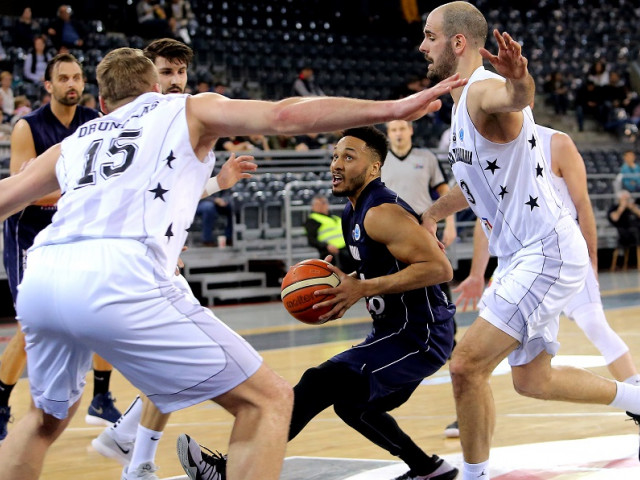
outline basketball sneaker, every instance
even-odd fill
[[[8,423],[12,422],[11,409],[9,406],[0,408],[0,445],[6,437],[8,433],[7,427]]]
[[[96,438],[92,440],[91,444],[97,452],[106,457],[114,459],[125,467],[129,465],[132,457],[134,441],[126,442],[119,442],[115,439],[111,429],[107,428]]]
[[[107,394],[97,394],[93,399],[88,409],[88,413],[85,417],[85,422],[91,425],[111,426],[114,423],[120,418],[121,414],[114,404],[115,399],[113,399],[110,392],[105,393]]]
[[[635,424],[640,426],[640,415],[631,413],[632,412],[627,411],[626,413],[634,422]],[[640,459],[640,449],[639,451],[639,461]]]
[[[424,475],[418,475],[412,472],[411,470],[393,480],[452,480],[456,478],[458,474],[458,469],[454,467],[444,460],[436,455],[432,456],[436,461],[436,468],[431,473]]]
[[[121,480],[159,480],[159,477],[154,473],[159,469],[154,463],[150,462],[145,462],[132,471],[128,473],[128,467],[124,467],[121,478]]]
[[[181,434],[177,440],[177,450],[179,459],[182,466],[190,480],[226,480],[226,465],[227,457],[217,452],[213,452],[197,444],[192,438],[185,434]],[[202,452],[202,447],[209,452],[209,453]]]
[[[458,423],[458,422],[457,418],[455,421],[445,427],[444,433],[446,438],[458,438],[460,435]]]

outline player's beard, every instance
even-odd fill
[[[334,196],[339,197],[351,197],[355,195],[364,185],[367,174],[367,170],[365,168],[362,173],[352,178],[348,183],[343,179],[344,190],[337,190],[337,192],[335,188],[332,188],[332,192]]]
[[[167,90],[163,91],[163,94],[167,94],[174,93],[183,94],[185,89],[176,84],[171,84]]]
[[[60,97],[56,97],[56,99],[60,104],[68,106],[72,106],[76,105],[80,102],[81,96],[80,92],[79,91],[74,89],[75,90],[71,90],[77,94],[72,98],[68,97],[68,93],[71,91],[68,91],[65,95]]]
[[[431,80],[435,83],[437,83],[449,77],[454,74],[457,68],[457,58],[450,44],[447,43],[447,45],[443,51],[440,59],[436,65],[435,61],[427,71],[427,78]]]

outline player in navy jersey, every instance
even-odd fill
[[[419,217],[408,204],[381,183],[380,171],[388,152],[385,135],[372,126],[346,130],[334,149],[331,167],[334,195],[348,197],[342,220],[344,238],[357,264],[357,278],[331,267],[342,281],[338,287],[319,291],[317,295],[336,295],[331,299],[316,306],[334,306],[322,319],[338,319],[360,298],[365,297],[373,322],[372,330],[363,342],[306,371],[294,389],[294,406],[289,434],[290,441],[319,413],[331,406],[342,420],[377,445],[403,460],[411,469],[395,480],[454,479],[459,471],[437,455],[428,455],[403,431],[388,412],[405,403],[423,379],[439,370],[446,362],[453,347],[453,316],[455,309],[437,285],[452,279],[452,267],[436,239],[419,226]],[[223,458],[202,453],[197,443],[187,435],[181,435],[178,440],[181,463],[192,480],[214,480],[222,470]]]
[[[60,54],[48,63],[45,73],[45,87],[51,95],[51,102],[25,116],[17,123],[12,132],[10,170],[12,175],[18,173],[25,163],[73,133],[82,124],[99,116],[98,111],[78,105],[84,88],[81,65],[76,58],[69,54]],[[15,302],[26,262],[26,252],[33,243],[35,236],[50,223],[56,209],[59,192],[37,200],[34,204],[8,218],[4,225],[4,263],[12,295]],[[9,397],[26,364],[24,335],[19,328],[2,355],[0,370],[0,442],[4,439],[7,433],[6,425],[10,417]],[[88,423],[101,425],[114,422],[120,414],[113,404],[109,389],[111,366],[96,355],[94,362],[94,397],[86,418]]]

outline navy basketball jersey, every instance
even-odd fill
[[[26,252],[32,245],[36,235],[43,229],[50,224],[56,211],[56,205],[39,206],[40,205],[32,205],[6,219],[4,225],[4,239],[5,245],[3,258],[10,288],[15,302],[17,287],[22,278],[26,256]],[[29,124],[35,147],[36,155],[40,155],[52,146],[60,142],[76,131],[79,126],[86,122],[99,116],[97,111],[78,105],[73,119],[68,128],[62,124],[51,110],[51,105],[47,104],[30,113],[22,118]]]
[[[403,330],[426,347],[428,341],[430,325],[450,321],[455,313],[455,307],[448,300],[438,285],[434,285],[401,293],[381,295],[367,298],[367,307],[374,321],[374,331],[378,334]],[[357,201],[355,211],[349,202],[343,213],[343,235],[352,255],[358,264],[357,272],[360,278],[369,279],[392,274],[406,268],[407,264],[398,261],[384,245],[371,239],[364,228],[364,219],[369,209],[385,203],[396,203],[420,220],[413,209],[394,192],[386,187],[379,178],[369,183],[361,193]]]

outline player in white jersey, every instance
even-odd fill
[[[236,416],[229,446],[227,477],[231,480],[245,478],[278,479],[283,460],[292,403],[291,387],[266,366],[256,351],[204,308],[194,304],[173,282],[174,269],[201,194],[213,168],[211,149],[219,136],[237,135],[320,132],[388,121],[395,118],[416,119],[441,107],[439,96],[467,83],[456,75],[432,88],[401,100],[380,102],[328,97],[287,99],[277,102],[234,100],[210,93],[194,96],[160,95],[156,67],[138,49],[122,48],[108,53],[97,67],[101,109],[109,114],[85,125],[63,143],[46,151],[19,174],[0,181],[0,219],[59,187],[63,193],[55,219],[35,241],[16,307],[26,336],[33,407],[9,434],[0,451],[0,469],[9,479],[38,479],[47,449],[63,431],[78,406],[92,350],[102,355],[153,402],[167,421],[169,412],[212,399]],[[139,478],[154,479],[155,465],[149,462],[124,470],[123,479]]]
[[[490,479],[488,463],[495,413],[489,378],[500,361],[508,355],[515,389],[521,394],[537,398],[611,405],[640,414],[640,387],[613,381],[581,369],[551,367],[551,359],[558,349],[557,336],[559,313],[583,285],[589,263],[587,246],[576,224],[558,198],[549,177],[549,169],[543,157],[531,110],[535,87],[520,46],[506,33],[492,32],[500,50],[496,56],[485,49],[487,23],[481,12],[467,2],[451,2],[434,9],[428,16],[420,49],[430,63],[427,76],[435,80],[456,72],[469,78],[468,85],[451,91],[454,100],[449,158],[457,185],[423,214],[423,226],[435,234],[436,222],[470,205],[489,240],[489,251],[499,259],[492,284],[484,295],[479,315],[456,347],[450,365],[464,459],[462,480]],[[486,72],[482,66],[483,58],[492,64],[498,74]]]
[[[544,156],[550,167],[552,181],[560,198],[578,224],[582,234],[587,243],[591,262],[584,286],[569,302],[563,312],[581,328],[587,337],[600,351],[612,376],[617,380],[636,385],[640,383],[640,378],[628,347],[607,322],[602,304],[597,277],[597,240],[596,223],[588,193],[586,181],[586,171],[583,160],[571,138],[562,132],[538,125],[536,129],[544,152]],[[488,242],[478,222],[474,236],[474,249],[470,274],[454,291],[461,293],[456,302],[465,310],[470,302],[475,307],[484,290],[485,273],[489,258]]]
[[[149,400],[143,395],[137,397],[117,421],[102,432],[91,443],[94,449],[103,455],[118,460],[124,467],[132,463],[136,465],[154,460],[163,424],[155,424],[156,419],[162,421],[162,417],[157,415],[152,405],[146,405],[145,410],[146,417],[142,420],[143,428],[138,432],[143,411],[143,404]],[[163,94],[184,93],[186,88],[188,79],[187,70],[193,58],[193,52],[190,47],[174,39],[163,38],[152,41],[143,51],[144,55],[152,61],[158,70],[160,88]],[[242,178],[248,178],[247,168],[253,169],[257,166],[249,161],[253,157],[243,156],[236,157],[234,153],[222,167],[219,174],[208,181],[206,195],[219,188],[225,189],[230,188]],[[195,306],[199,303],[193,294],[187,281],[178,271],[173,278],[175,286],[184,292]]]

